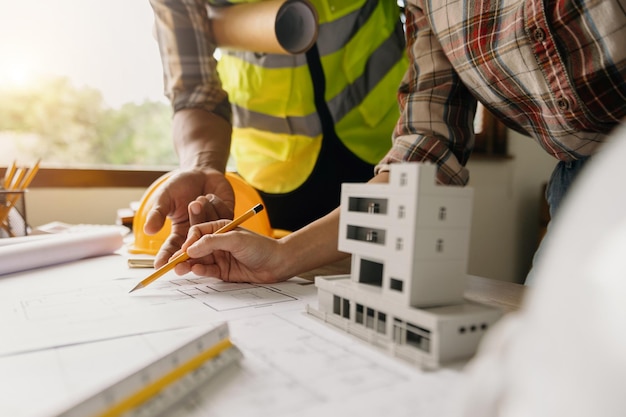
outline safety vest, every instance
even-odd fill
[[[391,134],[399,115],[396,92],[408,63],[404,48],[404,37],[399,20],[400,9],[394,0],[310,0],[317,10],[320,22],[317,44],[326,80],[325,98],[334,122],[337,135],[348,149],[364,161],[374,165],[385,155],[391,145]],[[254,187],[267,193],[287,193],[299,187],[312,172],[321,147],[322,129],[315,105],[313,88],[305,54],[291,55],[260,54],[246,51],[223,51],[217,67],[223,87],[228,92],[233,111],[233,129],[231,151],[236,163],[237,171]]]

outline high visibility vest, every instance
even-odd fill
[[[320,22],[317,44],[326,81],[325,98],[334,122],[337,135],[345,146],[361,159],[371,164],[378,163],[391,146],[391,134],[399,116],[396,93],[408,62],[404,48],[404,36],[399,19],[400,10],[395,0],[310,0],[317,10]],[[237,171],[254,187],[267,193],[287,193],[299,187],[312,172],[321,147],[322,129],[315,105],[313,87],[305,54],[292,55],[258,54],[251,51],[223,51],[217,67],[224,89],[228,92],[233,111],[233,129],[231,151],[236,163]]]

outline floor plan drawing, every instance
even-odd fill
[[[292,310],[230,320],[231,340],[243,352],[243,359],[185,398],[184,404],[167,412],[166,416],[258,417],[267,416],[282,417],[332,415],[380,415],[392,408],[395,416],[429,415],[447,417],[449,400],[462,393],[462,370],[453,368],[431,372],[424,372],[405,364],[350,336],[309,317],[305,312]],[[203,326],[198,326],[54,348],[0,358],[0,385],[5,396],[0,402],[0,414],[15,417],[33,417],[32,410],[42,410],[37,415],[50,415],[52,410],[66,408],[82,397],[98,391],[205,331]],[[31,414],[24,412],[25,394],[33,391],[46,393],[29,407]],[[16,372],[22,376],[17,382],[6,377]]]
[[[304,285],[311,282],[296,278],[279,284],[267,285],[225,283],[217,279],[187,275],[183,277],[168,275],[151,286],[133,294],[129,294],[129,289],[140,280],[137,276],[146,272],[123,267],[123,260],[120,256],[120,269],[99,269],[99,264],[107,261],[101,257],[59,266],[43,272],[34,271],[8,279],[5,283],[10,290],[0,295],[0,313],[4,319],[0,323],[0,331],[7,336],[0,345],[0,355],[107,339],[141,333],[152,332],[292,309],[304,309],[307,302],[314,299],[316,290],[313,285]],[[90,277],[75,273],[77,266],[87,267],[94,272]],[[53,280],[56,285],[48,285]]]
[[[202,302],[208,307],[218,312],[234,310],[244,308],[270,306],[279,303],[297,301],[298,298],[286,292],[280,291],[276,286],[264,286],[255,284],[239,283],[228,283],[215,278],[201,278],[174,279],[169,281],[161,286],[154,285],[157,289],[175,291]]]

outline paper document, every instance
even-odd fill
[[[273,285],[235,284],[212,278],[204,278],[189,274],[181,278],[170,272],[149,287],[132,294],[127,292],[146,275],[145,270],[127,268],[125,257],[114,255],[89,259],[39,270],[14,274],[3,278],[0,296],[0,332],[4,338],[0,346],[0,355],[4,355],[138,334],[197,325],[289,309],[304,309],[306,303],[315,300],[316,288],[305,280],[295,280]]]
[[[232,342],[244,353],[240,363],[231,367],[184,399],[181,405],[165,413],[167,417],[213,416],[218,417],[372,416],[391,415],[395,417],[426,416],[449,417],[465,387],[463,373],[457,369],[444,369],[437,371],[421,371],[385,354],[355,338],[326,325],[298,310],[233,319],[229,323]],[[133,336],[0,358],[0,415],[15,417],[50,416],[55,410],[64,409],[97,392],[200,334],[202,327]]]
[[[110,254],[121,248],[123,244],[123,237],[117,230],[107,230],[57,234],[44,238],[37,238],[33,236],[31,239],[25,238],[14,244],[0,246],[0,276],[20,271],[43,267],[95,256]]]

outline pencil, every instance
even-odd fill
[[[18,167],[17,167],[11,180],[13,181],[9,184],[8,190],[21,190],[20,185],[26,173],[26,168]]]
[[[39,159],[32,168],[28,170],[25,168],[20,168],[16,166],[15,161],[8,170],[4,180],[4,188],[8,191],[24,191],[30,184],[37,173],[40,163]],[[12,209],[17,203],[22,195],[21,193],[16,192],[7,194],[6,200],[2,206],[0,206],[0,226],[12,236],[13,235],[9,228],[7,219]]]
[[[39,159],[34,166],[29,169],[16,167],[14,163],[9,170],[9,175],[5,177],[4,188],[8,191],[23,191],[27,189],[37,173],[40,163]],[[21,193],[16,192],[14,193],[8,193],[5,203],[0,209],[0,222],[4,223],[11,210],[17,203],[22,195]]]
[[[34,165],[26,174],[26,176],[21,184],[19,184],[19,189],[21,190],[25,190],[30,184],[34,178],[38,171],[41,160],[38,160]]]
[[[184,251],[166,264],[162,266],[142,281],[129,291],[130,294],[134,291],[145,287],[172,269],[178,264],[187,260],[191,257],[185,252]],[[263,204],[258,204],[247,211],[240,216],[216,231],[212,234],[218,234],[225,233],[232,230],[256,214],[263,210]]]
[[[7,168],[5,173],[4,182],[4,189],[9,189],[11,184],[13,180],[13,177],[15,173],[16,169],[16,163],[14,160],[10,167]]]

